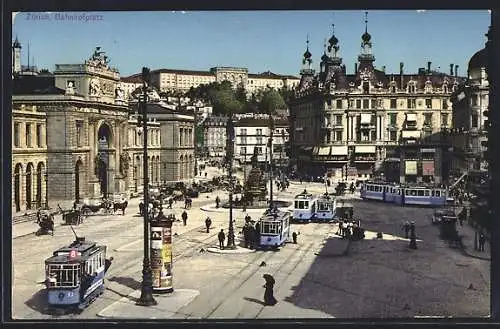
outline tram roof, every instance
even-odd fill
[[[51,263],[70,264],[79,263],[84,259],[80,256],[77,256],[73,258],[70,258],[68,253],[64,255],[55,255],[45,260],[45,263]]]
[[[306,194],[302,193],[297,195],[296,194],[295,199],[308,199],[313,198],[313,194],[309,193]]]

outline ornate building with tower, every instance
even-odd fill
[[[395,74],[385,73],[385,67],[376,68],[372,37],[368,32],[368,22],[365,18],[365,30],[361,37],[361,50],[354,68],[354,74],[348,74],[340,52],[340,43],[333,30],[321,58],[320,69],[317,75],[313,67],[312,55],[308,45],[303,57],[303,67],[300,73],[301,79],[290,108],[290,138],[297,169],[314,174],[322,174],[325,170],[343,176],[346,172],[351,176],[368,179],[377,169],[381,171],[387,158],[401,159],[399,144],[405,139],[414,139],[418,144],[427,137],[439,133],[452,126],[452,118],[451,93],[457,89],[464,79],[458,76],[458,66],[450,64],[450,73],[446,74],[432,70],[430,61],[416,73],[404,73],[404,63],[400,63],[400,72]],[[421,167],[418,176],[432,176],[434,167],[440,160],[439,160],[423,175]],[[414,176],[413,171],[409,175]],[[405,170],[402,162],[401,167]]]
[[[110,66],[107,56],[98,46],[92,56],[82,64],[56,64],[54,73],[22,75],[14,75],[12,106],[13,119],[12,126],[13,173],[12,182],[12,209],[14,213],[34,209],[46,205],[54,207],[58,204],[69,207],[75,202],[90,202],[104,197],[112,198],[118,195],[126,195],[142,187],[142,179],[144,172],[142,165],[142,135],[133,116],[134,108],[130,106],[121,84],[119,72]],[[167,142],[171,133],[162,138],[161,121],[151,117],[148,126],[149,179],[152,184],[158,183],[166,178],[160,174],[162,169],[160,157],[169,158],[169,153],[162,154],[162,144]],[[183,162],[182,175],[172,175],[172,179],[187,179],[193,175],[188,164]],[[172,166],[176,167],[182,164],[173,156]],[[13,47],[21,46],[15,41]],[[180,148],[176,143],[173,148]]]

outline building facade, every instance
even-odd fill
[[[203,122],[203,147],[209,159],[217,161],[221,161],[224,159],[226,148],[226,133],[228,116],[208,116]]]
[[[312,65],[312,56],[308,47],[304,55],[300,82],[290,108],[291,141],[297,169],[318,174],[328,171],[339,173],[348,172],[359,177],[370,177],[374,171],[380,169],[386,158],[395,157],[399,158],[398,147],[402,139],[411,136],[421,138],[432,135],[452,126],[452,105],[450,101],[450,95],[464,80],[458,76],[458,66],[451,65],[449,75],[431,70],[431,62],[414,74],[404,73],[404,64],[400,63],[400,74],[387,74],[384,68],[378,69],[374,67],[375,56],[372,52],[372,40],[367,28],[362,36],[361,49],[353,74],[348,74],[340,54],[340,43],[333,33],[325,48],[320,64],[320,72],[316,75]]]
[[[109,66],[109,60],[99,47],[84,64],[57,64],[54,73],[42,74],[35,72],[14,75],[12,105],[12,169],[12,209],[14,213],[35,209],[41,206],[56,207],[58,203],[63,207],[71,207],[74,202],[91,202],[105,197],[112,198],[118,195],[127,195],[142,188],[143,177],[142,128],[137,127],[136,117],[132,115],[136,110],[128,102],[117,70]],[[148,134],[149,181],[154,184],[161,181],[186,180],[193,177],[194,160],[193,153],[194,148],[193,115],[170,110],[171,112],[149,115]]]
[[[474,54],[469,61],[468,70],[468,78],[465,84],[462,84],[452,97],[453,105],[453,124],[454,128],[453,135],[453,169],[461,172],[468,171],[488,171],[488,163],[485,157],[487,138],[487,131],[486,122],[487,118],[483,113],[488,110],[489,98],[489,84],[486,70],[487,62],[487,56],[486,49],[484,48]]]
[[[275,74],[269,71],[258,74],[248,73],[248,68],[226,67],[214,67],[207,71],[183,70],[165,69],[151,70],[151,83],[161,92],[187,92],[191,88],[195,88],[203,84],[209,84],[215,82],[230,81],[234,88],[241,86],[246,90],[248,95],[267,88],[272,88],[277,89],[286,88],[291,89],[297,86],[300,80],[299,78],[289,75],[281,75]],[[129,77],[122,78],[123,83],[127,84],[127,88],[133,88],[135,81],[140,78],[140,74],[136,74]]]

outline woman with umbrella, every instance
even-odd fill
[[[277,302],[277,301],[274,296],[273,288],[275,283],[275,280],[272,275],[268,274],[264,274],[263,277],[267,283],[264,285],[265,289],[264,298],[264,302],[266,306],[274,306]]]

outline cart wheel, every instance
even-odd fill
[[[87,217],[91,214],[91,210],[88,208],[83,208],[81,212],[82,212],[83,216]]]

